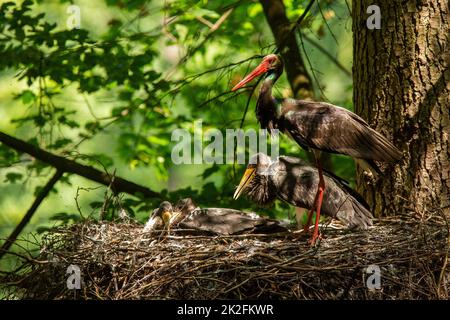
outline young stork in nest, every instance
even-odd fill
[[[152,213],[149,220],[144,228],[145,232],[156,230],[169,230],[176,227],[178,232],[185,233],[220,235],[252,234],[285,232],[289,230],[279,221],[261,217],[254,213],[250,213],[228,208],[201,208],[197,206],[191,198],[185,198],[177,202],[174,206],[169,202],[165,201],[160,204],[159,208],[155,209]]]

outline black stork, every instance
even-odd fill
[[[361,117],[343,108],[328,103],[303,100],[287,99],[277,99],[272,94],[272,87],[281,75],[283,71],[283,63],[280,57],[274,53],[264,57],[261,63],[249,74],[231,89],[234,91],[242,87],[260,75],[267,74],[261,87],[256,106],[256,116],[262,128],[271,131],[276,128],[289,136],[306,150],[312,149],[319,174],[319,182],[313,206],[308,213],[308,220],[304,230],[309,230],[313,211],[316,210],[316,215],[320,216],[325,186],[322,169],[319,159],[321,151],[349,155],[353,157],[361,167],[376,177],[380,172],[375,161],[386,162],[393,162],[399,160],[403,154],[395,146],[379,133],[371,128]]]
[[[227,208],[201,208],[197,206],[191,198],[184,198],[173,205],[166,201],[162,202],[157,210],[155,208],[143,231],[162,230],[169,230],[173,227],[176,227],[178,232],[185,234],[233,235],[242,234],[269,233],[284,232],[289,230],[278,221],[261,217],[253,212],[245,212],[238,210]]]
[[[314,208],[316,200],[316,191],[321,179],[317,168],[309,165],[304,161],[298,158],[286,156],[281,156],[275,161],[265,154],[259,153],[251,158],[233,198],[237,199],[243,192],[251,200],[262,206],[270,205],[277,198],[297,207],[301,207],[309,209]],[[326,172],[322,178],[327,186],[323,194],[322,210],[323,214],[339,220],[350,228],[368,229],[372,224],[372,215],[362,197],[355,191],[343,183],[341,179]],[[311,244],[315,244],[319,235],[318,230],[319,217],[317,214]]]

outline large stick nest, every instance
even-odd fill
[[[315,249],[308,245],[305,236],[299,237],[293,233],[268,235],[212,236],[180,236],[173,230],[169,237],[142,232],[142,225],[132,223],[88,222],[57,228],[45,235],[42,241],[40,255],[34,259],[27,259],[20,270],[1,279],[5,288],[13,288],[14,297],[39,299],[259,299],[449,299],[450,274],[447,260],[449,241],[448,227],[443,218],[436,217],[423,222],[409,217],[385,219],[376,223],[370,230],[357,232],[329,229],[323,230],[323,238]],[[69,265],[76,265],[81,269],[82,285],[80,290],[67,290],[67,269]],[[372,284],[367,268],[370,264],[380,267],[381,289],[367,289],[367,280]]]

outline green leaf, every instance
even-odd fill
[[[65,138],[61,138],[57,140],[52,144],[47,147],[50,149],[59,149],[71,143],[73,141],[70,139]]]
[[[92,209],[98,209],[102,207],[103,206],[103,202],[97,201],[92,201],[94,202],[90,202],[89,205]]]
[[[41,186],[37,186],[34,191],[33,195],[36,196],[40,195],[39,194],[43,189],[43,187]]]
[[[152,144],[160,145],[161,146],[166,146],[170,144],[170,141],[167,139],[163,139],[153,135],[148,137],[147,136],[147,141],[151,143]]]
[[[22,174],[13,172],[9,172],[8,174],[7,172],[4,182],[16,183],[16,181],[20,181],[21,180],[23,176]]]
[[[215,164],[205,170],[204,171],[201,175],[202,178],[205,179],[212,175],[213,174],[220,170],[220,167],[217,165]]]
[[[50,217],[50,220],[57,221],[61,221],[65,223],[73,221],[79,221],[80,219],[80,215],[78,214],[71,214],[64,212],[59,212]]]
[[[185,41],[188,34],[189,30],[185,25],[180,24],[176,24],[175,27],[176,32],[178,33],[178,37],[179,41]]]
[[[25,90],[19,95],[23,104],[28,104],[36,100],[37,97],[36,96],[31,90]]]
[[[100,123],[97,121],[93,121],[95,122],[87,122],[85,125],[85,129],[91,133],[95,133],[96,132],[100,129]]]
[[[37,227],[36,231],[38,234],[42,234],[46,232],[50,231],[53,229],[50,227],[44,226],[41,226]]]
[[[216,12],[211,10],[200,8],[195,8],[189,13],[191,14],[195,17],[207,17],[215,19],[219,18],[221,16]],[[189,18],[189,15],[188,16]]]

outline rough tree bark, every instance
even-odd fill
[[[408,0],[404,1],[380,0],[361,0],[353,2],[354,67],[354,102],[356,112],[366,119],[372,127],[386,135],[404,154],[402,161],[395,165],[383,166],[384,174],[377,182],[371,183],[358,169],[357,186],[373,208],[376,215],[390,215],[401,212],[413,212],[422,215],[439,210],[449,213],[450,199],[450,122],[449,118],[450,76],[449,64],[450,60],[450,22],[448,1],[436,0]],[[381,29],[369,30],[365,24],[370,14],[366,13],[368,6],[377,4],[381,10]]]

